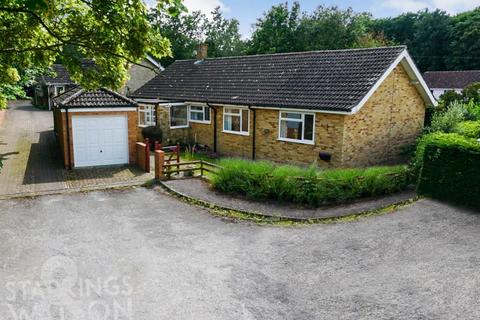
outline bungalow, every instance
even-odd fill
[[[38,79],[34,91],[33,103],[38,106],[46,106],[50,111],[53,106],[53,98],[70,89],[77,85],[71,80],[68,72],[64,66],[60,64],[54,64],[51,68],[52,74],[41,75]],[[129,69],[129,79],[124,86],[118,91],[122,94],[128,94],[133,92],[157,75],[164,68],[154,58],[147,54],[147,57],[137,65],[131,65]]]
[[[448,91],[454,91],[460,93],[463,89],[469,85],[480,81],[480,70],[468,70],[466,71],[429,71],[424,73],[424,78],[433,95],[437,99],[439,99],[441,95]]]
[[[422,130],[426,106],[437,104],[418,70],[404,46],[390,47],[262,55],[207,59],[203,47],[197,60],[177,61],[130,96],[138,102],[138,124],[140,128],[146,126],[158,126],[163,130],[164,141],[204,144],[220,155],[269,160],[295,164],[311,164],[316,162],[323,166],[365,166],[394,161],[398,161],[403,149],[413,143]]]

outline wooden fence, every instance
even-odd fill
[[[182,162],[168,163],[165,158],[165,152],[162,150],[155,150],[155,179],[169,179],[173,175],[177,175],[183,172],[185,176],[185,174],[188,176],[195,176],[196,171],[202,177],[207,173],[217,174],[222,167],[212,163],[202,160]],[[189,175],[185,173],[192,173]]]

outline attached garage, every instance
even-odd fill
[[[56,136],[58,138],[66,169],[112,165],[121,165],[134,164],[136,160],[136,147],[137,107],[135,102],[113,91],[103,88],[97,90],[89,91],[77,87],[55,98],[54,119]]]

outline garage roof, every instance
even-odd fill
[[[106,88],[101,88],[93,90],[86,90],[80,87],[75,87],[52,99],[54,103],[61,108],[99,108],[106,107],[104,108],[121,107],[128,107],[137,106],[136,102],[116,92]]]

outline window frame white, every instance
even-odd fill
[[[169,128],[172,129],[179,129],[188,128],[189,126],[189,106],[186,104],[173,104],[168,106],[169,110]],[[172,116],[172,108],[174,107],[185,107],[187,110],[186,123],[185,125],[177,126],[173,126],[171,125],[172,121],[171,122]]]
[[[224,133],[248,136],[250,135],[250,110],[248,107],[236,106],[224,106],[223,108],[222,125],[222,132]],[[225,117],[227,116],[239,116],[240,118],[240,131],[236,131],[230,130],[225,129]],[[243,117],[243,111],[247,111],[247,131],[242,131]],[[238,114],[234,113],[226,112],[227,109],[238,109],[239,113]]]
[[[315,134],[316,114],[311,112],[301,112],[294,110],[287,110],[279,110],[278,118],[278,140],[281,141],[297,143],[303,144],[314,145],[315,143]],[[282,120],[286,121],[301,122],[302,124],[302,131],[301,133],[302,139],[294,139],[281,137],[282,125]],[[305,131],[305,115],[313,115],[312,136],[312,140],[308,140],[304,139]],[[282,117],[282,113],[292,113],[301,115],[301,119],[297,119],[287,118]]]
[[[211,108],[205,105],[199,104],[189,104],[188,107],[188,120],[189,122],[205,124],[211,124]],[[200,113],[203,114],[203,119],[205,119],[205,114],[206,116],[207,112],[206,110],[208,110],[209,120],[196,120],[191,117],[192,112],[196,113]],[[192,110],[192,107],[197,107],[202,108],[202,111],[196,110]]]
[[[138,127],[142,127],[142,128],[151,126],[155,126],[157,125],[156,120],[156,105],[148,104],[143,104],[143,103],[138,105],[137,112],[138,123]],[[139,122],[141,121],[140,113],[145,113],[144,118],[146,123],[143,124]],[[147,113],[150,113],[150,120],[147,124],[146,120],[147,118]],[[140,107],[147,108],[151,109],[150,110],[150,111],[141,110]]]
[[[54,96],[57,96],[65,92],[66,90],[66,86],[64,85],[54,85]],[[61,87],[63,91],[60,93],[59,94],[59,90]]]

